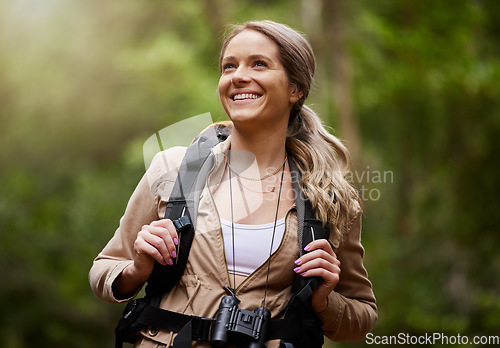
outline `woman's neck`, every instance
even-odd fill
[[[282,166],[285,157],[286,149],[286,132],[269,132],[263,131],[256,134],[242,134],[237,129],[233,129],[231,140],[231,166],[238,168],[241,174],[245,172],[261,177],[266,174],[275,169]]]

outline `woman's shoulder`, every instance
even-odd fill
[[[150,165],[150,169],[163,171],[167,171],[173,168],[178,168],[186,152],[187,147],[181,146],[176,146],[164,150],[157,153],[154,157]]]
[[[363,211],[360,199],[358,198],[360,197],[356,197],[351,199],[350,214],[353,219],[354,219],[360,215],[361,215]]]
[[[342,235],[341,240],[344,240],[351,231],[356,221],[361,219],[363,211],[362,207],[362,203],[360,201],[358,197],[351,197],[345,205],[345,209],[346,211],[345,215],[345,219],[342,225],[341,230]]]
[[[360,218],[363,212],[362,203],[359,198],[359,196],[355,196],[355,197],[350,198],[347,209],[347,214],[348,218],[346,222],[347,222],[348,228],[349,229],[355,220]]]
[[[147,178],[152,192],[155,196],[168,196],[171,189],[175,181],[182,161],[186,152],[186,147],[176,146],[159,152],[155,155],[146,173]]]

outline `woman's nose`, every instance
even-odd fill
[[[241,84],[248,83],[251,79],[250,75],[249,75],[247,70],[242,66],[240,66],[234,73],[231,79],[231,82],[236,85]]]

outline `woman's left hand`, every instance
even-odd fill
[[[329,242],[325,239],[319,239],[308,244],[304,249],[309,252],[301,256],[295,263],[297,266],[294,271],[305,277],[318,277],[322,279],[318,287],[313,292],[311,299],[313,310],[318,313],[326,309],[328,302],[327,297],[335,287],[339,281],[340,273],[340,262],[334,252]]]

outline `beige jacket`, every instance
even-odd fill
[[[230,284],[219,217],[211,193],[221,181],[224,170],[224,154],[229,148],[230,139],[214,147],[215,165],[201,194],[195,235],[186,269],[181,279],[171,291],[162,298],[161,307],[173,311],[205,317],[214,317],[221,299],[226,294],[222,287]],[[135,239],[142,226],[164,217],[167,201],[176,179],[178,169],[186,148],[176,147],[163,151],[157,155],[131,197],[119,227],[112,238],[95,260],[89,274],[91,287],[98,297],[109,302],[125,302],[131,299],[118,300],[113,293],[113,283],[122,270],[132,262]],[[360,241],[361,211],[353,219],[349,233],[336,252],[341,264],[340,281],[328,299],[328,308],[319,314],[324,334],[332,340],[345,341],[361,340],[372,329],[377,317],[375,298],[362,261],[364,250]],[[270,310],[273,318],[281,317],[291,294],[291,284],[294,277],[294,261],[299,257],[296,212],[293,206],[286,215],[286,230],[279,248],[272,254],[266,307]],[[266,280],[267,262],[253,272],[236,290],[236,295],[241,301],[239,308],[253,310],[261,305]],[[173,342],[173,333],[147,328],[142,333],[142,338],[136,343],[136,347],[169,347]]]

